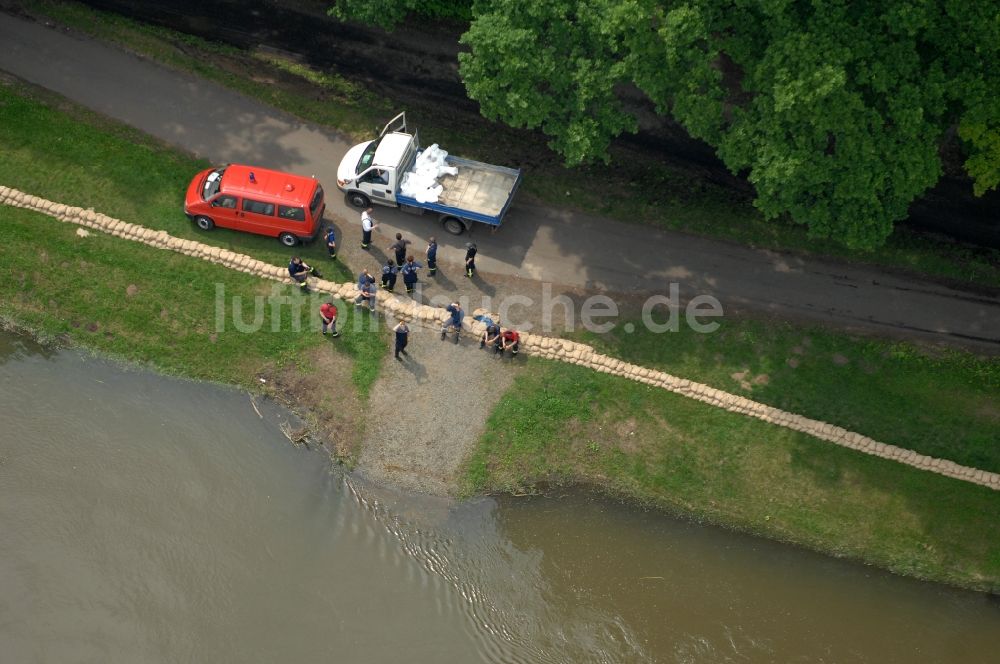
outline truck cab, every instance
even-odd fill
[[[399,190],[399,181],[408,166],[415,159],[419,146],[417,133],[407,134],[405,113],[400,113],[385,125],[378,138],[352,147],[342,160],[338,168],[337,179],[338,186],[347,193],[349,202],[356,207],[364,208],[373,203],[391,206],[397,206],[396,194]]]

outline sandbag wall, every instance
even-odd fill
[[[791,413],[704,385],[597,353],[591,346],[562,339],[521,332],[520,347],[524,353],[542,358],[574,364],[670,391],[717,407],[801,432],[831,443],[949,477],[1000,490],[1000,474],[964,466],[877,441],[846,429]],[[91,210],[56,203],[0,185],[0,203],[41,212],[57,219],[151,246],[174,251],[257,276],[292,284],[285,266],[275,266],[248,256],[198,242],[174,237],[164,231],[156,231],[109,217]],[[426,327],[439,329],[449,315],[444,309],[423,305],[379,290],[377,297],[379,305],[385,312]],[[351,300],[359,294],[355,282],[340,284],[320,279],[310,283],[314,289],[346,300]],[[484,323],[467,318],[463,327],[477,336],[485,330]]]

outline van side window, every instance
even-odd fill
[[[305,221],[305,212],[303,207],[292,207],[280,205],[278,207],[280,217],[284,219],[299,221]]]
[[[227,195],[221,195],[211,202],[212,207],[216,207],[234,209],[237,207],[237,201],[236,197]]]
[[[388,185],[389,179],[388,172],[380,169],[375,169],[368,172],[362,179],[363,182],[368,182],[374,184],[379,184]]]
[[[248,199],[243,199],[243,211],[269,216],[273,216],[274,212],[274,204]]]

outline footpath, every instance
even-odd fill
[[[526,332],[521,337],[521,349],[525,354],[579,365],[673,392],[729,411],[808,434],[819,440],[1000,491],[1000,474],[963,466],[947,460],[934,458],[878,441],[834,425],[814,420],[662,372],[635,365],[597,352],[588,345]],[[260,277],[292,284],[286,268],[272,265],[243,254],[181,238],[109,217],[93,210],[56,203],[4,186],[0,186],[0,204],[29,209],[71,223],[158,248],[177,252]],[[378,306],[387,314],[437,332],[449,315],[444,309],[421,304],[411,299],[378,291]],[[415,470],[428,473],[430,484],[414,488],[434,490],[435,481],[446,487],[450,473],[465,456],[452,450],[451,454],[430,454],[431,463],[422,465]],[[379,441],[388,439],[391,444],[369,454],[381,454],[380,466],[390,465],[395,453],[403,460],[412,456],[412,445],[395,437],[399,431],[387,435],[377,426],[369,435],[375,437],[366,448],[379,445]],[[311,284],[314,289],[351,302],[358,293],[356,282],[339,284],[316,278]],[[461,377],[457,382],[435,391],[437,399],[449,399],[464,386]],[[483,323],[466,316],[464,323],[465,331],[477,337],[485,329]],[[374,390],[373,398],[392,394],[392,388],[383,385]],[[446,423],[440,431],[443,442],[455,442]],[[410,371],[418,387],[424,371]],[[471,419],[473,414],[459,410],[461,419]],[[433,469],[435,459],[446,467]],[[402,474],[416,476],[411,468]],[[87,232],[80,228],[77,233],[85,236]],[[391,420],[391,412],[382,418]],[[480,352],[478,359],[488,355]],[[497,395],[504,390],[500,384]]]
[[[541,207],[519,200],[496,235],[478,231],[473,234],[480,251],[478,262],[482,274],[552,284],[565,288],[615,293],[669,293],[669,284],[678,283],[684,299],[703,294],[715,296],[726,310],[743,308],[916,339],[967,346],[988,353],[1000,353],[1000,296],[962,291],[925,280],[889,274],[869,268],[754,249],[724,242],[625,224],[576,212]],[[367,264],[352,240],[360,235],[358,212],[334,195],[335,170],[352,139],[331,130],[317,127],[224,88],[92,40],[0,12],[0,69],[214,162],[245,162],[314,175],[328,186],[328,211],[344,247],[343,259],[354,267]],[[379,207],[377,213],[385,238],[402,231],[407,238],[438,237],[442,262],[460,263],[467,237],[448,237],[434,221]]]

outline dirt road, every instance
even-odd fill
[[[746,307],[778,314],[967,346],[994,353],[1000,351],[1000,296],[964,292],[933,283],[886,274],[875,270],[789,256],[691,236],[636,227],[596,217],[517,203],[498,234],[477,233],[481,270],[488,275],[525,278],[574,288],[635,294],[648,291],[666,293],[670,283],[678,283],[683,297],[711,293],[726,307]],[[95,42],[0,13],[0,68],[215,162],[244,161],[316,175],[332,192],[337,163],[348,147],[347,138],[331,130],[315,127],[233,92]],[[431,221],[387,209],[378,211],[386,234],[400,230],[412,237],[439,236],[443,261],[459,262],[466,239],[446,236]],[[344,237],[358,234],[358,214],[334,194],[327,201]],[[344,256],[354,266],[353,254]]]

